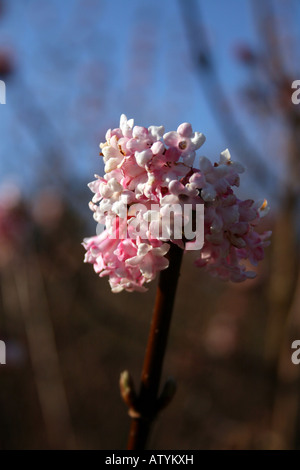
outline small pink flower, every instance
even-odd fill
[[[121,152],[118,146],[118,143],[117,136],[113,136],[110,140],[110,143],[107,145],[102,147],[102,149],[103,159],[105,163],[105,172],[108,173],[113,170],[117,168],[122,163],[124,159],[124,155]]]
[[[138,266],[142,274],[147,281],[151,281],[156,277],[156,273],[167,268],[169,264],[168,260],[164,256],[168,253],[170,246],[166,242],[159,247],[154,247],[148,243],[140,243],[138,246],[137,256],[131,258],[126,260],[126,265],[132,267],[136,267]]]
[[[192,163],[195,157],[195,151],[203,145],[205,141],[205,136],[201,133],[197,132],[193,132],[191,124],[187,123],[183,123],[177,128],[177,132],[173,131],[167,133],[163,135],[164,142],[167,146],[172,147],[176,147],[181,153],[185,161],[188,161]]]

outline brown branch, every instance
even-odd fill
[[[249,140],[234,111],[226,95],[213,60],[213,54],[207,36],[205,27],[202,20],[198,2],[194,0],[179,0],[184,24],[193,62],[198,76],[205,90],[205,96],[214,114],[216,121],[224,135],[234,149],[238,159],[242,159],[246,163],[248,168],[256,182],[263,187],[268,187],[270,194],[276,198],[278,194],[272,188],[278,188],[278,177],[273,171],[271,165],[266,164],[257,150]]]
[[[254,24],[256,27],[258,35],[261,38],[260,43],[263,49],[264,57],[265,70],[269,77],[269,81],[277,83],[281,83],[288,78],[284,64],[284,58],[282,52],[280,36],[272,1],[268,0],[260,1],[262,0],[252,0],[251,4],[253,12]]]
[[[151,425],[161,407],[162,402],[168,402],[168,396],[158,398],[159,387],[169,331],[178,280],[180,272],[180,268],[183,254],[183,250],[172,243],[168,255],[170,264],[168,269],[161,272],[158,285],[155,304],[142,373],[140,392],[137,399],[136,410],[136,417],[132,418],[128,444],[128,450],[140,450],[145,448]],[[169,394],[171,398],[175,391],[174,386],[167,385],[164,390],[164,395]]]

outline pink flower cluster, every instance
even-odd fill
[[[191,204],[194,210],[198,204],[204,205],[204,244],[196,261],[196,265],[225,280],[239,282],[255,276],[255,272],[247,271],[242,261],[249,259],[254,266],[262,259],[270,232],[260,235],[255,231],[255,227],[268,208],[266,202],[256,203],[251,200],[240,201],[234,193],[233,188],[239,185],[239,176],[244,170],[241,165],[232,161],[228,149],[221,153],[219,161],[213,165],[207,158],[201,157],[198,170],[194,166],[196,151],[205,141],[204,134],[193,132],[191,124],[182,123],[176,131],[165,133],[164,127],[151,126],[147,128],[135,126],[133,120],[127,120],[126,116],[122,114],[119,128],[106,131],[106,142],[100,145],[105,167],[105,177],[96,176],[96,180],[88,185],[94,194],[90,207],[94,214],[94,219],[106,228],[101,234],[84,240],[84,246],[86,250],[85,262],[91,263],[100,277],[109,276],[109,281],[113,292],[146,290],[145,284],[153,280],[158,272],[168,267],[167,254],[171,243],[177,243],[183,250],[186,246],[186,240],[170,231],[168,236],[153,235],[153,227],[159,223],[166,208],[174,204],[180,206]],[[131,236],[134,227],[150,221],[142,236]],[[129,212],[125,220],[120,215],[121,208],[125,205]],[[136,211],[137,204],[143,204],[143,210]]]

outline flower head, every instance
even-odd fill
[[[242,261],[248,259],[254,265],[263,258],[270,232],[259,235],[255,229],[260,218],[267,213],[267,201],[256,203],[251,200],[242,201],[234,194],[234,188],[240,184],[240,175],[244,170],[241,164],[232,161],[228,149],[221,153],[218,161],[214,165],[205,156],[200,159],[198,169],[194,167],[196,151],[205,141],[204,135],[194,131],[189,123],[183,123],[174,131],[165,133],[164,126],[151,126],[147,128],[134,125],[134,121],[122,114],[119,128],[107,130],[105,143],[100,144],[101,152],[105,166],[105,177],[96,176],[96,180],[88,185],[94,195],[90,204],[95,220],[105,227],[101,234],[83,241],[86,251],[85,262],[91,263],[101,278],[107,275],[113,292],[128,291],[145,291],[145,285],[153,280],[158,272],[168,267],[167,254],[171,243],[175,243],[184,249],[192,249],[193,243],[189,243],[184,227],[195,222],[195,215],[199,206],[204,206],[203,241],[202,248],[195,244],[200,252],[195,264],[221,279],[239,282],[255,276],[254,271],[247,271]],[[166,215],[170,223],[165,225]]]

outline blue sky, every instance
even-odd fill
[[[0,20],[0,46],[12,50],[16,66],[15,76],[7,82],[7,104],[0,107],[0,176],[13,175],[27,191],[38,182],[41,171],[48,172],[61,159],[70,176],[89,181],[95,172],[99,173],[103,170],[98,154],[98,144],[103,138],[106,128],[117,126],[121,112],[134,119],[138,125],[162,124],[169,130],[176,129],[181,122],[190,121],[195,129],[202,132],[208,137],[203,152],[213,160],[225,148],[230,146],[217,126],[192,64],[180,11],[176,0],[110,0],[73,0],[69,2],[32,0],[4,1],[5,7],[3,16]],[[237,43],[245,43],[255,47],[257,41],[248,0],[212,0],[200,2],[207,30],[224,87],[249,134],[251,140],[258,148],[265,145],[260,127],[241,107],[237,91],[247,78],[247,72],[237,62],[233,52]],[[62,155],[52,162],[47,150],[52,148]],[[260,197],[263,188],[256,188]]]

